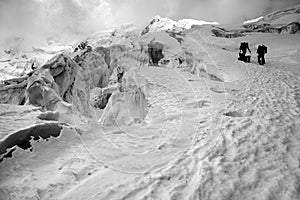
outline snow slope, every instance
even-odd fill
[[[59,119],[46,117],[39,117],[42,111],[31,106],[0,105],[0,129],[1,135],[0,146],[7,136],[20,130],[49,123],[65,123],[59,136],[37,141],[31,140],[31,148],[26,150],[18,147],[0,163],[0,199],[90,199],[94,200],[137,199],[194,199],[221,200],[225,199],[240,200],[267,199],[294,200],[300,199],[299,183],[300,169],[300,34],[248,33],[244,37],[230,38],[214,37],[209,26],[200,26],[184,31],[180,36],[182,40],[178,40],[164,32],[149,33],[135,39],[131,43],[126,40],[128,51],[118,57],[119,64],[130,70],[126,76],[126,83],[133,83],[128,89],[130,94],[137,93],[136,97],[141,97],[139,87],[146,98],[132,98],[128,101],[117,97],[115,102],[119,103],[112,117],[116,119],[117,126],[106,126],[100,123],[101,111],[97,110],[88,117],[76,114],[64,115]],[[153,38],[164,46],[165,61],[156,66],[149,66],[144,56],[138,45],[147,45]],[[237,60],[239,43],[248,40],[252,53],[251,63],[245,63]],[[262,43],[268,46],[265,66],[258,65],[254,52],[257,45]],[[146,116],[142,121],[130,123],[119,123],[141,114],[146,99]],[[89,40],[95,44],[100,41],[96,35]],[[29,135],[38,133],[27,131]],[[125,120],[120,119],[125,116]]]

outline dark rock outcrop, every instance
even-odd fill
[[[295,34],[300,32],[300,26],[299,22],[292,22],[292,23],[285,25],[272,25],[267,23],[257,24],[256,23],[248,24],[244,25],[244,26],[248,31],[257,32],[269,33],[284,34]]]
[[[216,37],[231,38],[236,38],[245,36],[245,35],[238,31],[230,31],[219,29],[212,29],[211,31]]]
[[[167,32],[172,38],[176,39],[178,43],[182,44],[184,40],[183,39],[184,35],[183,32],[177,32],[171,31],[167,31]]]
[[[156,42],[153,40],[148,44],[148,51],[150,59],[150,64],[155,65],[153,66],[157,66],[159,61],[163,58],[164,58],[164,56],[162,52],[164,47],[164,45],[162,43]]]
[[[289,33],[287,34],[292,34],[299,33],[300,31],[300,23],[298,22],[294,22],[292,23],[291,23],[285,26],[281,27],[280,33],[282,34]]]

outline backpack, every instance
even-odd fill
[[[264,53],[267,53],[267,48],[264,44],[263,47]]]
[[[263,46],[259,45],[256,52],[258,54],[260,54],[262,47]]]
[[[247,49],[248,47],[248,43],[246,42],[242,42],[240,46],[240,50]]]

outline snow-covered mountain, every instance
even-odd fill
[[[147,25],[143,31],[143,34],[150,32],[155,32],[171,30],[178,30],[189,29],[194,25],[203,25],[208,24],[213,25],[217,25],[220,23],[216,22],[209,22],[201,20],[189,19],[181,19],[177,21],[175,21],[171,19],[162,17],[158,15],[159,16],[154,17],[149,24],[150,25]]]

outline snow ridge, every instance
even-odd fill
[[[207,25],[205,24],[212,25],[219,25],[219,23],[217,22],[209,22],[201,20],[189,19],[181,19],[177,21],[175,21],[171,19],[162,17],[158,15],[154,17],[148,26],[144,29],[144,33],[147,32],[155,32],[171,30],[178,30],[189,29],[194,25]]]

